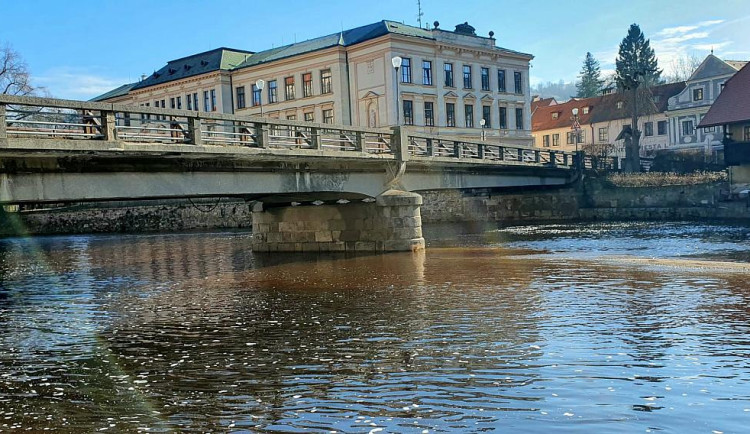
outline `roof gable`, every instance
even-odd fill
[[[745,66],[725,83],[724,88],[699,124],[699,127],[708,127],[733,123],[750,121],[750,85],[750,63]]]
[[[712,54],[709,54],[693,73],[687,81],[692,81],[703,80],[719,76],[733,74],[738,71],[731,65]]]

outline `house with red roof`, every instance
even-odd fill
[[[730,181],[734,191],[750,189],[750,64],[747,64],[725,83],[721,93],[698,125],[701,129],[714,128],[721,128],[723,134],[724,152],[724,159],[730,170]]]

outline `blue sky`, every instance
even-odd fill
[[[168,60],[222,46],[255,51],[328,34],[385,19],[417,25],[417,0],[338,0],[232,1],[224,0],[94,1],[0,0],[0,44],[8,43],[26,59],[35,84],[47,87],[54,97],[87,99],[161,68]],[[675,57],[688,52],[703,58],[713,46],[718,57],[750,60],[750,0],[632,0],[628,3],[611,0],[550,1],[546,0],[498,0],[488,1],[422,0],[423,23],[439,21],[443,29],[452,29],[456,24],[468,21],[482,36],[493,30],[499,46],[534,54],[531,73],[532,83],[575,79],[586,52],[591,51],[607,71],[613,69],[618,46],[631,23],[638,23],[655,50],[662,68],[667,70]]]

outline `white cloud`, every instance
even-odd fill
[[[81,99],[85,100],[101,94],[127,83],[129,79],[118,77],[107,77],[89,69],[68,67],[57,67],[49,70],[40,75],[32,77],[34,83],[46,88],[52,96],[60,98],[75,99]]]

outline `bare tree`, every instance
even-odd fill
[[[27,66],[18,52],[15,51],[11,46],[6,44],[4,47],[0,48],[0,94],[23,95],[33,95],[36,89],[30,84],[30,74]]]
[[[685,81],[689,79],[702,62],[701,59],[691,52],[690,54],[684,54],[672,60],[669,67],[669,72],[665,77],[666,83],[675,83]]]

